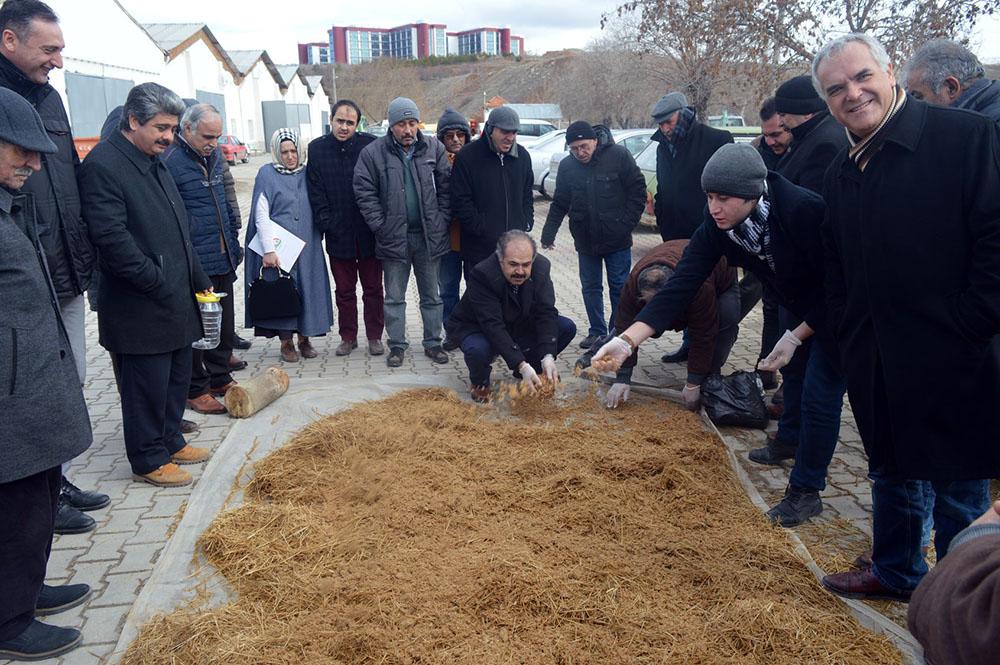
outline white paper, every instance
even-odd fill
[[[275,252],[278,256],[281,269],[287,272],[291,270],[305,246],[305,241],[295,235],[278,224],[273,224],[274,242]],[[262,257],[265,253],[258,232],[250,242],[247,247]]]

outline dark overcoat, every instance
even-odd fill
[[[33,475],[69,461],[89,447],[92,440],[90,422],[67,334],[61,319],[55,290],[49,277],[41,243],[38,238],[31,194],[15,196],[0,186],[0,348],[0,483],[6,483]]]
[[[872,470],[902,478],[948,480],[1000,477],[1000,270],[1000,144],[994,121],[972,112],[938,107],[910,98],[885,128],[885,143],[862,173],[844,150],[826,175],[824,194],[829,213],[824,229],[827,252],[827,288],[830,320],[840,347],[852,406]]]
[[[563,219],[568,214],[571,233],[577,253],[591,256],[601,256],[632,247],[632,232],[639,223],[646,202],[646,184],[643,175],[629,152],[622,145],[597,145],[589,162],[584,164],[571,155],[562,162],[558,173],[555,191],[542,234],[542,245],[553,244]]]
[[[361,151],[377,138],[370,134],[359,132],[346,141],[340,141],[332,134],[327,134],[312,141],[307,149],[309,158],[306,168],[306,177],[309,201],[311,205],[313,222],[325,236],[326,251],[331,258],[344,260],[370,258],[375,254],[375,238],[359,209],[353,188],[353,175]]]
[[[183,348],[203,336],[195,293],[212,286],[191,246],[186,208],[172,177],[162,161],[144,154],[119,132],[114,132],[107,141],[102,141],[93,148],[81,166],[80,186],[84,215],[92,241],[99,253],[101,274],[99,288],[99,341],[102,346],[113,353],[140,354],[168,353]]]
[[[846,132],[827,110],[816,114],[804,123],[792,129],[793,141],[774,169],[792,183],[820,193],[825,173],[839,153],[849,145]]]
[[[515,370],[526,357],[516,340],[534,334],[539,356],[557,354],[558,320],[550,263],[546,257],[539,255],[534,258],[531,277],[515,291],[503,274],[498,257],[494,254],[481,261],[471,271],[466,290],[445,326],[449,338],[461,343],[469,334],[481,333],[487,337],[492,347],[504,360],[511,370]]]
[[[657,180],[657,190],[654,200],[654,212],[662,240],[689,239],[702,222],[706,198],[701,186],[701,175],[707,160],[723,145],[734,142],[729,132],[704,125],[697,121],[692,121],[687,134],[676,147],[676,153],[672,155],[667,144],[668,139],[658,129],[650,139],[658,142],[656,166]]]

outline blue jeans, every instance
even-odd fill
[[[818,491],[825,490],[827,471],[838,441],[843,398],[846,391],[846,380],[841,373],[833,350],[819,340],[809,340],[808,347],[804,344],[795,354],[806,348],[805,374],[802,380],[800,408],[801,412],[798,443],[795,462],[789,481],[791,486]]]
[[[921,550],[924,525],[929,521],[926,486],[931,486],[935,496],[931,510],[935,526],[935,547],[939,562],[947,553],[951,542],[955,535],[985,511],[990,505],[989,480],[953,481],[931,481],[896,479],[872,472],[873,524],[873,561],[872,572],[882,584],[897,591],[912,591],[927,572],[928,568]]]
[[[497,354],[486,335],[482,333],[472,333],[463,339],[461,346],[466,364],[469,370],[469,378],[472,386],[489,386],[493,360]],[[536,371],[541,372],[541,356],[538,352],[535,334],[514,339],[524,354],[525,359]],[[556,356],[564,350],[576,334],[576,326],[574,322],[566,317],[559,315],[557,319],[558,330]]]
[[[462,258],[459,252],[452,250],[440,258],[439,275],[439,287],[443,308],[443,321],[447,322],[460,297],[459,293],[462,276]]]
[[[404,260],[383,260],[385,298],[384,305],[386,330],[390,349],[405,349],[409,346],[406,337],[406,294],[411,268],[416,279],[423,327],[423,345],[425,349],[441,346],[442,316],[442,305],[438,284],[439,260],[430,258],[423,232],[407,232],[408,258]]]
[[[589,324],[588,336],[602,336],[608,333],[608,324],[604,316],[602,265],[606,266],[610,300],[612,309],[610,319],[612,325],[622,289],[631,269],[631,247],[600,256],[578,254],[579,272],[582,289],[582,293]]]

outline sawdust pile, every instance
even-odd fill
[[[825,593],[794,554],[783,533],[769,526],[743,495],[718,444],[692,413],[636,397],[625,410],[604,411],[587,395],[538,402],[510,419],[494,407],[474,407],[444,389],[408,391],[316,421],[258,465],[244,506],[220,515],[200,540],[204,555],[231,584],[239,600],[216,609],[184,609],[150,623],[124,656],[125,664],[470,664],[766,663],[770,665],[898,663],[901,658],[891,643],[860,628],[837,601]]]

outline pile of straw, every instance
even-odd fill
[[[123,659],[124,664],[313,663],[405,665],[523,663],[527,664],[766,663],[770,665],[898,663],[901,657],[889,642],[864,630],[819,585],[793,553],[788,541],[746,499],[728,466],[720,443],[704,430],[696,415],[637,397],[624,409],[605,411],[588,395],[539,400],[516,417],[501,417],[495,407],[473,407],[445,389],[407,391],[321,419],[299,432],[287,445],[258,464],[243,506],[220,515],[199,541],[204,555],[237,592],[236,601],[215,609],[183,609],[149,623]]]

